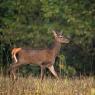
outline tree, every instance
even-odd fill
[[[68,46],[64,46],[62,49],[62,53],[60,56],[65,54],[67,61],[66,59],[67,66],[69,66],[73,68],[78,72],[76,73],[91,73],[89,72],[95,73],[94,67],[95,65],[95,59],[94,61],[95,53],[95,44],[94,46],[95,40],[95,32],[94,34],[95,28],[95,21],[94,23],[95,17],[94,18],[95,12],[95,1],[93,0],[84,0],[86,1],[80,0],[70,0],[72,1],[66,0],[18,0],[12,0],[14,1],[6,0],[1,0],[0,3],[0,60],[1,58],[0,63],[11,63],[11,57],[10,53],[11,49],[12,48],[16,46],[23,47],[28,47],[41,48],[49,46],[52,42],[52,35],[50,31],[54,29],[58,29],[58,30],[63,32],[65,36],[69,36],[71,41]]]

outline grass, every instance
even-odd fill
[[[41,82],[39,78],[35,77],[37,78],[30,77],[26,78],[21,78],[20,76],[14,85],[13,86],[13,81],[9,78],[8,77],[0,76],[0,95],[95,95],[95,81],[94,77],[82,77],[78,78],[76,77],[72,79],[70,78],[61,78],[58,80],[50,78],[45,78],[43,82]]]

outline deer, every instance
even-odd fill
[[[14,61],[11,65],[10,67],[11,73],[12,76],[14,80],[17,78],[16,75],[16,71],[18,68],[19,67],[24,64],[36,64],[40,66],[41,70],[41,74],[40,77],[41,75],[41,80],[43,80],[44,76],[44,71],[47,67],[48,68],[50,72],[54,75],[54,77],[58,79],[59,78],[54,68],[54,66],[55,60],[58,55],[62,44],[65,43],[69,43],[69,39],[65,37],[60,33],[57,32],[53,30],[52,32],[54,37],[54,42],[52,47],[51,48],[39,49],[34,49],[30,48],[32,49],[22,48],[13,48],[11,54],[12,52],[12,57]]]

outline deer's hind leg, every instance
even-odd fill
[[[16,80],[17,80],[16,72],[19,66],[20,67],[22,64],[18,62],[17,63],[11,64],[10,71],[11,78],[15,81]]]

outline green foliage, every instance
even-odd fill
[[[11,48],[16,47],[27,47],[42,48],[47,47],[52,44],[53,40],[52,39],[52,35],[51,31],[54,29],[59,29],[57,30],[62,31],[65,36],[69,36],[71,41],[68,45],[62,47],[62,54],[60,55],[63,59],[58,58],[63,62],[64,62],[64,57],[65,55],[66,65],[66,70],[64,67],[64,71],[68,72],[68,74],[76,71],[78,73],[95,73],[94,67],[95,65],[95,59],[94,61],[95,53],[95,32],[94,34],[95,28],[95,16],[94,18],[95,12],[95,1],[93,0],[66,0],[1,0],[0,3],[0,64],[4,62],[4,64],[11,63],[11,59],[10,54]]]

